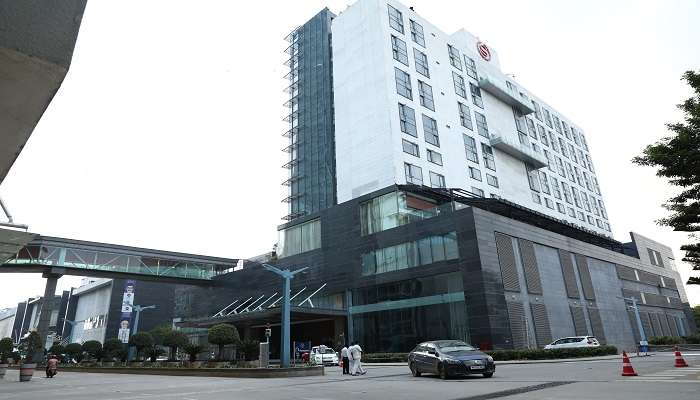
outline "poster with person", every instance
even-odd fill
[[[128,343],[130,335],[132,314],[134,302],[135,284],[135,280],[127,280],[125,283],[122,301],[120,324],[118,334],[118,339],[123,343]]]

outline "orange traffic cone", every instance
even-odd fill
[[[623,363],[622,376],[636,376],[638,375],[633,368],[630,361],[628,356],[627,356],[626,352],[623,351]]]
[[[679,351],[677,346],[674,346],[675,354],[675,363],[674,367],[688,367],[688,365],[684,359],[683,358],[680,351]]]

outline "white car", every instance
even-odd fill
[[[600,345],[599,341],[595,337],[591,336],[577,336],[571,337],[561,338],[545,346],[544,349],[576,348],[599,347]]]
[[[316,346],[312,347],[310,355],[310,362],[317,365],[339,365],[339,358],[337,353],[331,348],[324,346]]]

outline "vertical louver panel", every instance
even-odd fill
[[[645,335],[647,339],[651,337],[655,336],[655,333],[652,326],[650,316],[648,312],[644,312],[640,311],[640,317],[645,334]]]
[[[511,237],[507,235],[496,233],[495,238],[502,277],[504,290],[511,291],[520,292],[520,287],[517,270],[515,262],[515,256]]]
[[[511,330],[513,348],[518,349],[527,348],[529,347],[527,337],[527,326],[525,318],[524,307],[522,303],[516,302],[508,302],[507,305]]]
[[[662,331],[664,336],[672,336],[671,331],[665,314],[657,314],[661,325]]]
[[[620,265],[616,265],[617,274],[620,279],[628,280],[633,281],[637,281],[636,275],[633,268],[628,267]]]
[[[676,337],[680,336],[678,330],[675,319],[675,317],[670,315],[666,315],[666,316],[670,330],[672,336]]]
[[[588,334],[588,332],[584,315],[583,307],[574,306],[570,306],[572,316],[575,330],[575,335],[579,336],[583,336]]]
[[[573,298],[578,299],[580,298],[575,276],[573,265],[569,251],[561,250],[560,248],[559,253],[560,262],[563,274],[566,291],[569,298]]]
[[[600,314],[599,309],[595,308],[590,308],[589,306],[588,310],[588,314],[594,336],[599,340],[601,344],[605,344],[606,340],[604,328],[602,320]]]
[[[531,310],[534,321],[537,345],[542,347],[552,342],[551,330],[548,316],[546,306],[540,303],[531,303]]]
[[[587,259],[584,255],[576,254],[575,258],[579,273],[582,288],[585,299],[590,300],[595,300],[595,295]]]
[[[636,318],[635,313],[633,310],[627,310],[628,317],[632,328],[635,339],[635,343],[641,340],[639,329]]]
[[[535,294],[543,294],[541,280],[533,243],[530,241],[522,239],[518,239],[519,246],[526,284],[528,293]]]
[[[659,317],[659,314],[655,313],[650,313],[650,317],[652,325],[652,327],[654,331],[654,336],[664,336]]]

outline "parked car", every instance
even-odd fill
[[[599,341],[595,337],[591,336],[576,336],[574,337],[567,337],[558,339],[551,343],[545,346],[544,349],[576,348],[595,347],[599,347],[600,345]]]
[[[458,375],[480,374],[487,378],[492,377],[495,372],[495,364],[493,358],[464,342],[455,340],[441,340],[421,343],[408,354],[408,365],[414,377],[419,377],[423,373],[437,374],[443,379]]]
[[[339,365],[339,358],[337,353],[331,348],[321,345],[323,346],[318,346],[312,347],[310,357],[310,361],[315,364],[320,365]]]

